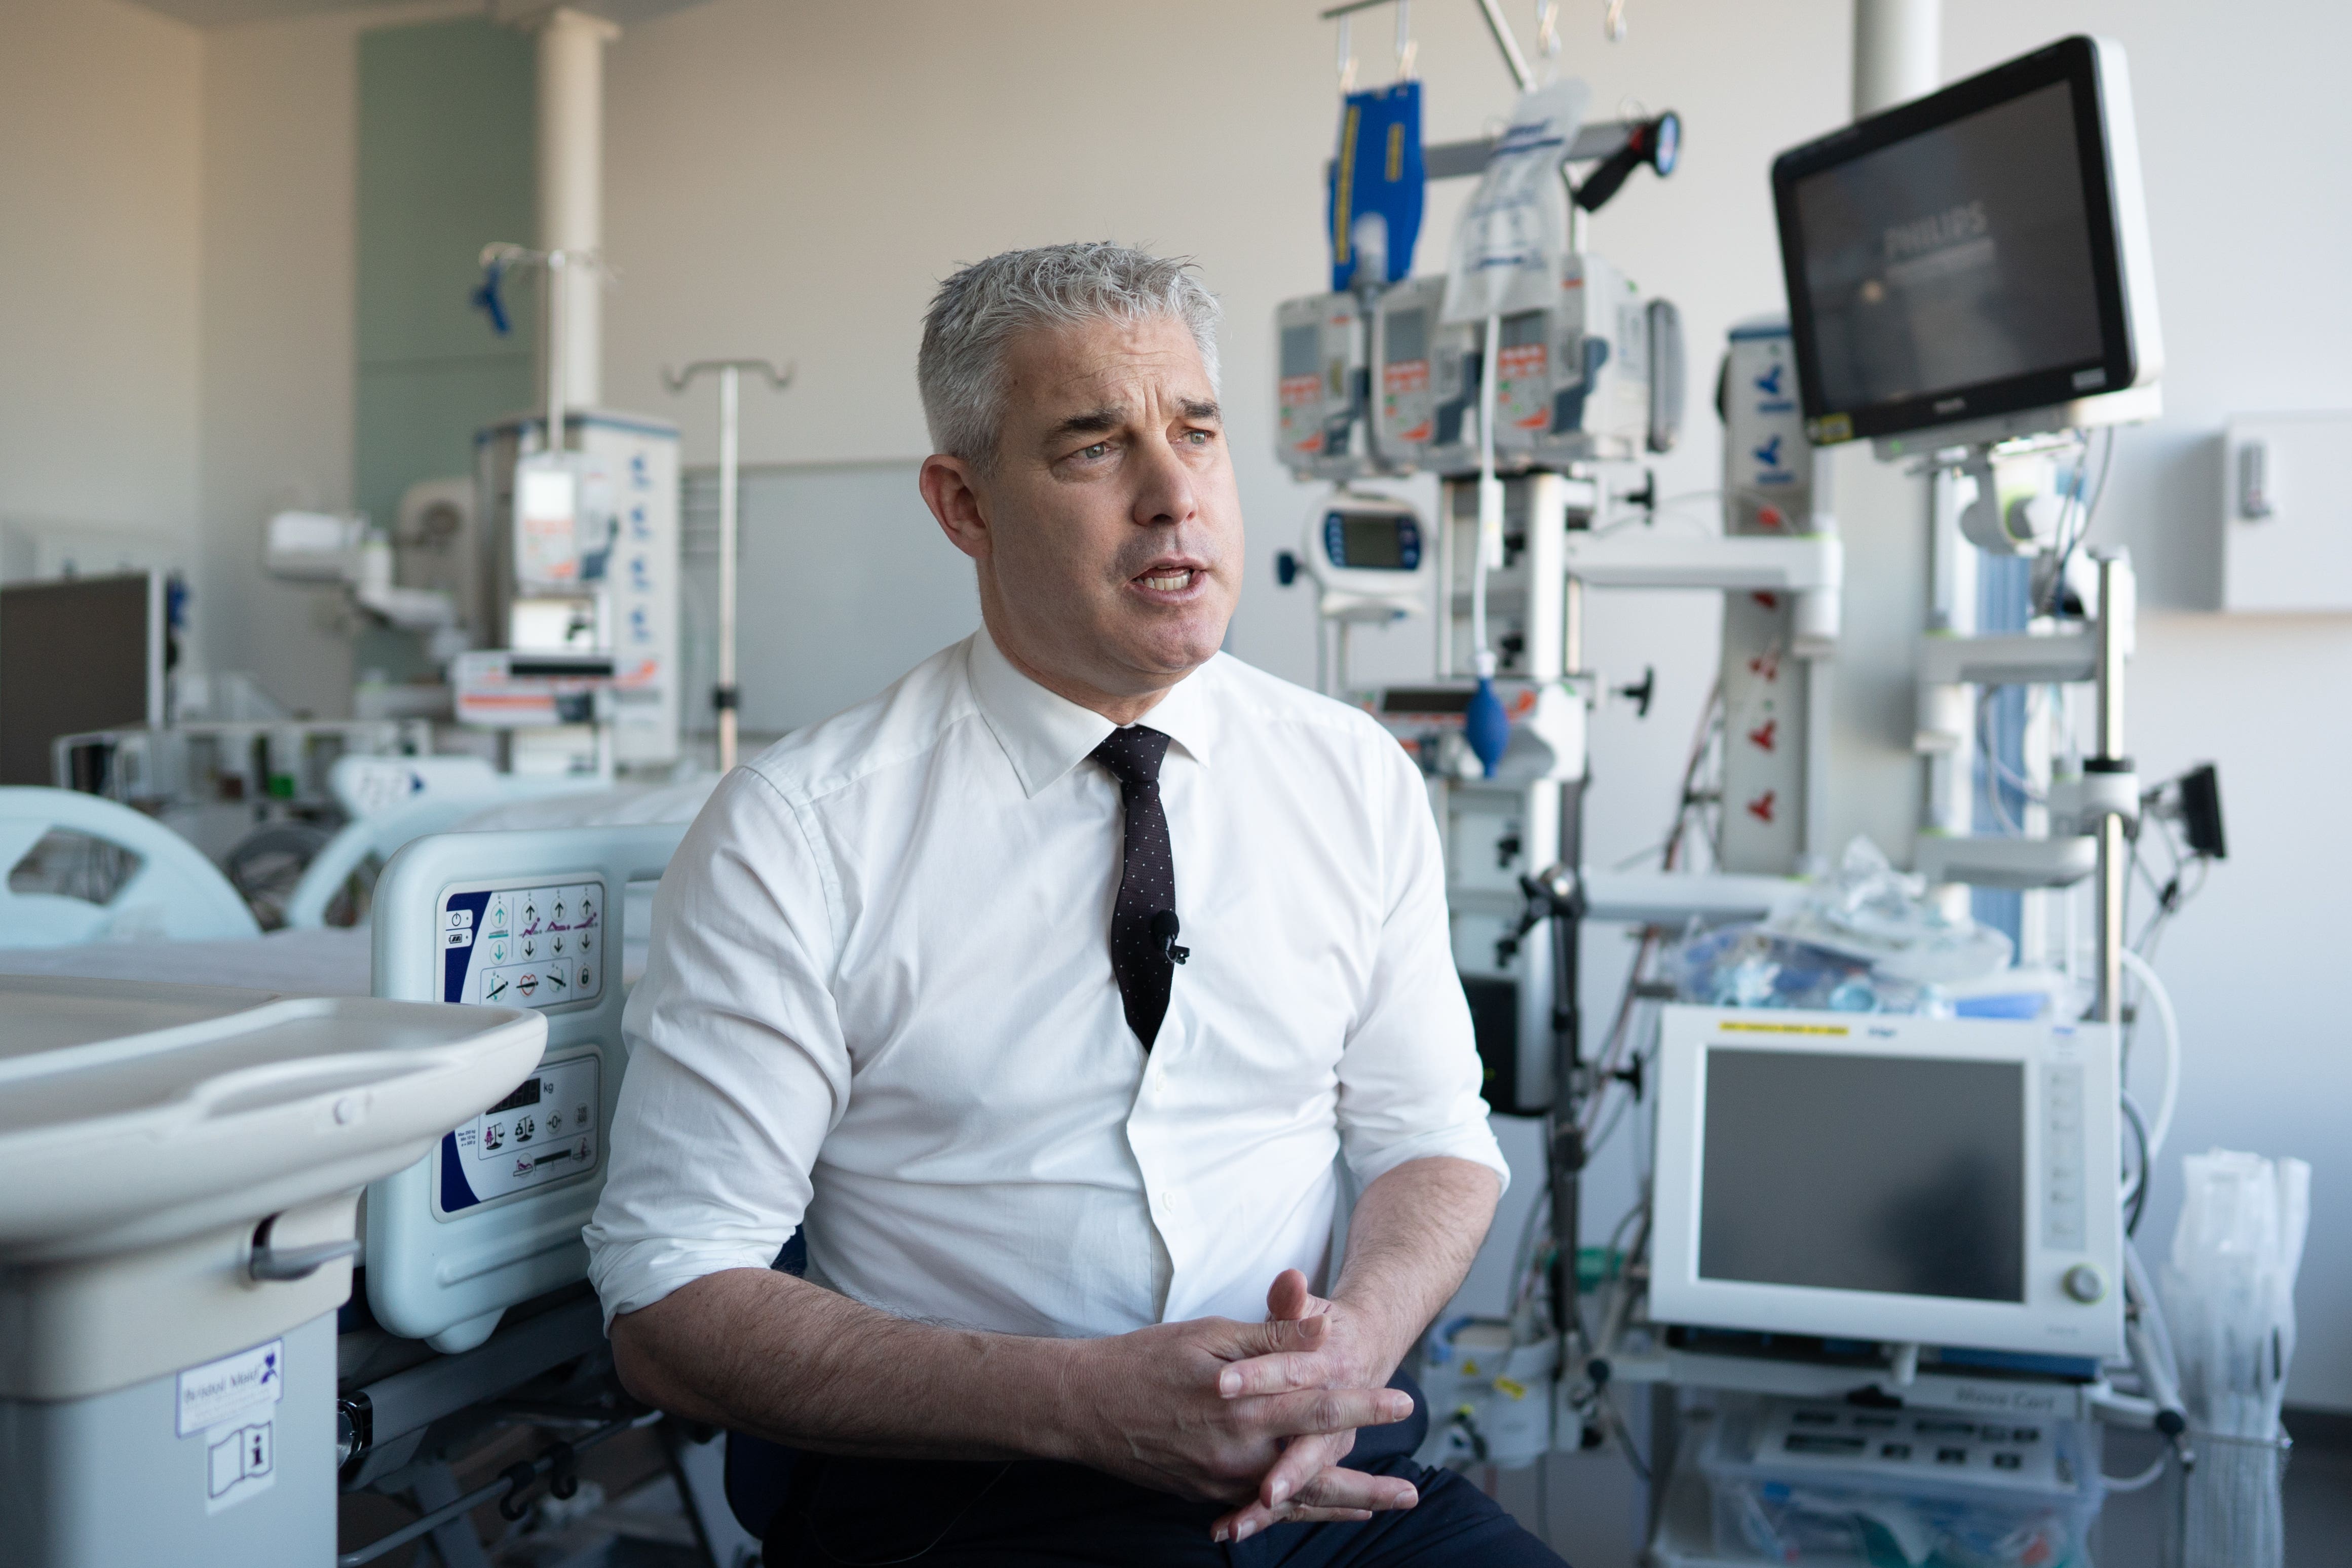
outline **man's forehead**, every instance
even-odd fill
[[[1129,405],[1155,392],[1193,402],[1213,402],[1214,395],[1192,331],[1183,322],[1170,318],[1153,317],[1132,322],[1104,319],[1037,328],[1020,334],[1005,346],[1010,383],[1034,409],[1052,415],[1067,406]]]

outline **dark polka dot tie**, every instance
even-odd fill
[[[1147,1051],[1150,1049],[1168,1007],[1173,971],[1170,938],[1154,933],[1155,917],[1176,908],[1171,847],[1158,780],[1171,737],[1143,725],[1114,729],[1091,755],[1119,782],[1124,808],[1124,866],[1110,929],[1111,959],[1128,1021]]]

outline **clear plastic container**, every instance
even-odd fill
[[[1867,1563],[1875,1568],[2060,1568],[2088,1563],[2086,1542],[2103,1500],[2097,1427],[2086,1423],[1771,1401],[1726,1408],[1699,1459],[1711,1492],[1715,1544],[1717,1552],[1776,1563]]]

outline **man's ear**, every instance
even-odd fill
[[[943,454],[933,454],[924,461],[919,475],[919,486],[924,500],[951,543],[974,560],[986,560],[991,554],[992,532],[980,496],[973,484],[970,465],[961,459]]]

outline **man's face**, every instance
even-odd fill
[[[1244,527],[1216,397],[1189,328],[1168,318],[1129,323],[1107,320],[1029,331],[1008,342],[998,457],[984,472],[950,456],[931,457],[921,476],[925,497],[951,538],[978,562],[982,606],[991,632],[1013,663],[1063,695],[1091,705],[1154,696],[1217,652],[1239,595]]]

